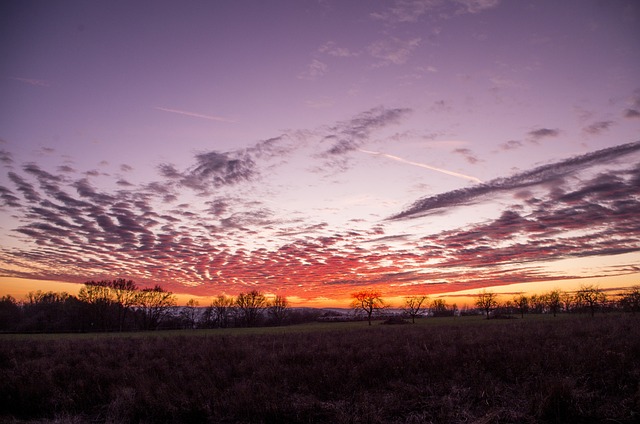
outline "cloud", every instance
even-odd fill
[[[11,153],[5,150],[0,149],[0,162],[4,163],[7,167],[12,165],[14,161]]]
[[[162,176],[177,183],[181,186],[190,188],[201,193],[206,193],[212,187],[218,187],[235,184],[249,180],[256,175],[255,163],[249,154],[243,151],[227,153],[213,151],[195,154],[195,165],[185,171],[180,171],[170,164],[162,164],[157,168]]]
[[[298,77],[300,79],[313,81],[318,79],[322,77],[327,73],[328,69],[328,65],[314,58],[311,63],[307,66],[306,70],[299,74]]]
[[[17,208],[21,207],[20,200],[17,196],[15,196],[11,190],[3,186],[0,186],[0,199],[2,200],[2,204],[0,206],[7,206],[13,208]]]
[[[531,141],[536,143],[542,139],[547,138],[557,137],[561,132],[557,129],[542,128],[530,131],[528,134]]]
[[[357,56],[357,53],[352,52],[347,48],[343,47],[339,47],[334,41],[329,41],[322,45],[318,50],[319,53],[327,54],[327,55],[331,56],[344,58]]]
[[[390,64],[401,65],[407,62],[412,53],[420,44],[421,38],[415,38],[407,40],[403,40],[392,36],[391,38],[374,42],[367,47],[367,50],[371,56],[382,61],[379,61],[375,66],[392,65]]]
[[[378,130],[390,125],[398,123],[411,112],[411,109],[405,108],[395,108],[389,109],[381,107],[377,107],[364,112],[349,120],[340,122],[336,125],[330,128],[324,140],[329,140],[334,143],[324,154],[329,156],[336,155],[341,155],[358,149],[362,144],[368,140],[373,131]]]
[[[414,218],[420,217],[436,210],[441,209],[473,204],[479,200],[501,193],[519,190],[553,181],[557,181],[567,175],[598,164],[640,151],[640,141],[621,145],[570,158],[562,161],[542,166],[505,178],[499,178],[468,188],[460,189],[420,199],[407,209],[388,218],[392,220]]]
[[[444,19],[450,18],[455,15],[470,13],[473,14],[499,6],[500,0],[455,0],[451,1],[443,0],[395,0],[391,6],[380,12],[371,13],[371,18],[391,24],[408,23],[418,22],[423,15],[432,14]]]
[[[500,0],[455,0],[460,6],[459,13],[468,13],[475,14],[496,7],[500,4]]]
[[[476,164],[481,160],[477,158],[477,157],[470,149],[464,148],[458,148],[453,151],[454,153],[462,155],[468,163],[472,164]],[[479,179],[478,182],[480,182]]]
[[[25,78],[19,77],[11,77],[10,79],[24,83],[29,85],[41,87],[49,87],[49,83],[47,81],[40,79]]]
[[[624,117],[626,118],[635,119],[640,118],[640,110],[636,109],[626,109],[624,112]]]
[[[12,182],[17,186],[17,190],[21,192],[26,200],[31,203],[35,203],[40,202],[41,198],[34,186],[26,181],[19,175],[13,172],[9,172],[7,175]]]
[[[411,109],[377,107],[318,130],[292,131],[256,142],[248,147],[228,152],[207,151],[194,154],[190,166],[160,165],[156,181],[134,185],[114,175],[115,186],[99,187],[106,175],[95,178],[90,174],[37,163],[27,163],[7,170],[6,185],[0,187],[0,203],[5,213],[18,217],[10,242],[0,245],[0,275],[76,282],[125,275],[143,284],[161,281],[166,289],[203,295],[232,294],[251,288],[305,297],[347,297],[354,287],[379,286],[386,295],[420,293],[466,289],[490,285],[580,277],[549,270],[544,263],[564,259],[637,252],[640,245],[640,165],[620,170],[625,155],[640,152],[640,142],[597,151],[463,189],[421,199],[394,219],[412,218],[485,199],[508,192],[516,204],[507,206],[493,219],[431,234],[419,229],[419,223],[372,222],[354,217],[338,225],[314,212],[284,211],[267,196],[273,188],[266,179],[278,166],[297,165],[297,158],[320,151],[320,159],[347,157],[356,150],[415,166],[427,165],[363,149],[366,143],[411,113]],[[548,182],[569,181],[561,189],[550,190]],[[449,151],[462,146],[447,142],[439,147]],[[605,272],[631,272],[631,266]]]
[[[636,119],[640,118],[640,90],[636,90],[629,100],[630,107],[625,110],[623,116],[630,119]]]
[[[441,3],[439,0],[396,0],[393,5],[383,12],[376,12],[371,14],[372,19],[381,20],[393,23],[400,23],[415,22],[423,15]]]
[[[604,131],[608,130],[614,123],[613,121],[599,121],[591,124],[584,128],[583,131],[584,132],[591,135],[597,135]]]
[[[193,112],[176,109],[160,107],[154,107],[155,110],[158,110],[171,113],[178,114],[186,116],[198,118],[220,122],[235,123],[238,121],[231,119],[224,117],[212,115],[209,115]]]
[[[500,148],[505,151],[517,149],[523,146],[523,142],[515,140],[510,140],[501,144],[500,143]]]
[[[455,229],[424,237],[425,249],[434,252],[456,252],[452,255],[446,255],[438,267],[497,268],[507,264],[511,266],[571,258],[615,255],[640,251],[640,218],[636,213],[640,204],[638,198],[640,187],[635,182],[640,176],[640,167],[628,171],[625,178],[621,178],[618,171],[608,171],[586,181],[572,193],[556,198],[552,195],[539,204],[527,215],[512,209],[504,210],[500,217],[485,223],[475,224],[467,228]]]

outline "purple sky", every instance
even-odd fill
[[[79,283],[92,279],[124,277],[194,295],[234,294],[253,289],[286,295],[299,304],[341,303],[352,291],[373,286],[389,297],[418,293],[448,293],[494,286],[570,288],[583,281],[612,286],[640,284],[640,4],[633,0],[589,1],[411,0],[385,1],[283,1],[9,1],[0,5],[0,295],[21,282],[45,280]]]

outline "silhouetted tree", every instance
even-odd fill
[[[199,304],[195,299],[190,299],[186,304],[180,311],[180,316],[182,319],[186,328],[192,329],[196,327],[196,325],[199,320],[199,313],[198,308]]]
[[[562,307],[561,293],[560,290],[554,290],[546,294],[543,296],[547,309],[553,314],[554,318],[557,314],[557,313]]]
[[[358,312],[363,311],[367,316],[368,324],[371,325],[372,316],[385,306],[385,305],[381,297],[381,293],[374,290],[364,290],[351,294],[353,300],[351,306]]]
[[[266,307],[267,301],[265,296],[257,290],[254,290],[247,293],[240,293],[236,299],[236,304],[238,307],[242,320],[246,326],[251,327],[256,325],[262,311]]]
[[[24,318],[19,325],[18,331],[56,332],[54,331],[79,331],[81,325],[75,314],[77,311],[77,302],[76,298],[64,292],[60,293],[50,291],[45,292],[39,290],[34,292],[29,292],[23,305]]]
[[[585,286],[581,286],[580,290],[576,291],[576,300],[579,305],[584,308],[588,308],[592,316],[594,316],[596,310],[602,306],[607,300],[605,293],[600,290],[597,286],[589,285]]]
[[[413,295],[405,298],[404,309],[405,313],[411,317],[413,323],[415,323],[415,319],[420,313],[424,308],[423,307],[428,301],[428,295]]]
[[[16,299],[9,295],[4,295],[0,300],[0,331],[16,331],[21,319],[21,308]]]
[[[225,328],[229,326],[230,318],[234,311],[235,299],[231,297],[220,295],[212,301],[211,305],[207,309],[205,313],[212,327],[218,327]]]
[[[529,299],[526,295],[521,294],[516,296],[513,299],[513,303],[515,307],[521,315],[521,318],[524,318],[524,314],[528,312],[529,306]]]
[[[137,305],[142,313],[142,326],[144,330],[152,330],[157,329],[162,320],[167,316],[169,309],[176,305],[175,297],[172,292],[166,291],[158,285],[153,288],[145,288],[141,290],[137,298]]]
[[[561,300],[563,308],[565,312],[571,312],[576,304],[576,301],[575,296],[570,293],[565,292],[561,292]]]
[[[445,317],[453,315],[452,311],[450,311],[449,307],[444,299],[434,299],[431,304],[430,309],[431,307],[431,312],[434,317]]]
[[[498,305],[497,298],[497,294],[484,290],[477,294],[475,305],[479,308],[483,310],[488,320],[490,316],[490,312]]]
[[[78,294],[78,299],[83,302],[88,310],[91,328],[97,330],[106,330],[111,329],[110,320],[114,302],[111,290],[108,281],[89,281],[84,283]]]
[[[540,314],[544,312],[545,308],[545,300],[543,295],[542,295],[535,294],[530,297],[530,303],[529,301],[530,309],[533,313],[535,313]]]
[[[285,297],[276,295],[274,299],[268,303],[267,311],[269,315],[273,318],[274,323],[277,325],[282,325],[287,317],[289,311],[288,307],[289,305],[288,301]]]
[[[117,279],[107,283],[112,292],[112,297],[117,309],[117,319],[119,331],[123,331],[127,315],[131,308],[135,306],[137,302],[139,294],[136,283],[131,280]]]
[[[619,302],[621,307],[625,310],[630,311],[634,314],[640,310],[640,286],[635,286],[622,293],[621,297]]]

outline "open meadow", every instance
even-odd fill
[[[366,322],[336,323],[315,323],[289,327],[110,334],[0,335],[0,422],[115,422],[378,423],[565,423],[596,422],[631,423],[640,420],[640,316],[625,314],[599,314],[594,317],[585,315],[541,316],[504,320],[486,320],[480,317],[432,318],[418,320],[416,324],[367,326]]]

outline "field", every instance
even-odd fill
[[[601,314],[592,318],[584,315],[528,317],[508,320],[485,320],[480,317],[421,319],[416,324],[392,325],[357,323],[313,324],[276,328],[111,334],[0,336],[0,422],[118,422],[367,423],[588,423],[595,422],[628,423],[640,421],[640,317],[627,314]]]

